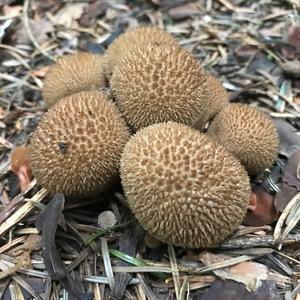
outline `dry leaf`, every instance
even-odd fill
[[[82,15],[79,20],[79,24],[82,26],[86,27],[91,25],[95,18],[99,17],[104,14],[108,6],[107,2],[104,2],[103,0],[99,0],[95,2],[90,4],[84,11]]]
[[[23,8],[23,6],[19,5],[12,6],[4,5],[3,10],[3,12],[4,16],[9,17],[15,17],[20,15]]]
[[[20,185],[21,191],[25,191],[31,181],[32,173],[31,175],[31,170],[29,164],[29,152],[28,147],[19,146],[21,147],[17,147],[12,151],[11,156],[11,170],[18,176]]]
[[[283,171],[283,178],[281,183],[279,192],[275,195],[275,205],[277,212],[282,212],[289,202],[297,193],[297,188],[299,191],[300,183],[299,175],[300,169],[300,149],[294,151],[290,157]]]
[[[289,157],[295,150],[300,149],[300,137],[296,134],[296,130],[292,125],[285,121],[280,119],[274,119],[273,121],[276,126],[279,136],[280,144],[279,149],[279,153],[284,156]]]
[[[169,10],[169,14],[173,19],[178,20],[182,19],[196,15],[198,15],[200,12],[198,5],[195,3],[187,3],[187,4],[180,6],[178,6]]]
[[[54,23],[58,25],[62,25],[66,27],[71,27],[73,21],[79,19],[83,13],[84,9],[89,5],[86,3],[71,3],[73,4],[69,4],[65,5],[56,15],[53,16]]]
[[[296,26],[292,25],[288,28],[287,33],[287,37],[285,40],[288,44],[283,46],[281,50],[282,53],[284,57],[291,60],[295,59],[300,52],[300,26]]]
[[[44,78],[50,67],[51,66],[43,66],[45,67],[40,67],[42,68],[35,70],[33,70],[29,73],[33,76],[35,76],[40,78]]]
[[[34,20],[30,19],[30,26],[32,33],[36,40],[39,44],[43,44],[49,40],[49,38],[48,34],[54,32],[54,27],[52,23],[46,19]],[[31,43],[31,40],[30,40],[25,27],[23,25],[16,33],[16,43],[19,44],[27,44]]]
[[[297,191],[295,187],[290,186],[283,182],[282,182],[280,186],[280,190],[276,195],[274,204],[277,212],[279,212],[279,213],[283,211],[289,202],[297,193]]]
[[[279,216],[276,211],[274,203],[274,196],[267,192],[261,187],[256,187],[253,192],[255,196],[252,194],[253,204],[252,202],[251,209],[247,213],[243,222],[243,224],[250,226],[260,226],[264,225],[271,224],[277,220]],[[255,201],[255,206],[253,205]]]
[[[229,280],[224,281],[222,280],[216,280],[210,287],[198,300],[212,300],[210,299],[217,300],[237,300],[241,299],[246,300],[282,300],[283,298],[281,297],[274,281],[262,281],[262,284],[256,291],[252,292],[247,291],[245,287],[240,283]]]
[[[249,263],[244,265],[238,266],[243,263],[239,263],[233,266],[217,269],[212,271],[215,275],[223,279],[231,279],[238,282],[244,283],[248,291],[252,291],[256,290],[260,285],[262,280],[268,279],[268,269],[264,265],[253,263],[253,266],[251,262],[247,262]],[[216,255],[208,252],[204,252],[200,255],[199,255],[202,262],[207,265],[218,262],[222,262],[232,258],[224,255]],[[244,268],[245,272],[240,271]],[[233,267],[236,266],[236,268]]]
[[[268,268],[264,265],[259,263],[253,262],[243,262],[228,268],[230,273],[231,272],[235,276],[241,276],[241,278],[245,276],[249,277],[253,277],[251,278],[256,279],[264,280],[268,279],[268,275],[269,273]]]
[[[289,157],[288,162],[284,169],[283,173],[283,177],[282,181],[290,186],[295,187],[297,191],[300,191],[300,150],[297,150]]]

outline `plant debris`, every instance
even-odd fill
[[[66,1],[4,0],[0,6],[0,299],[65,299],[69,298],[120,299],[220,299],[267,300],[300,299],[299,267],[300,263],[299,189],[300,105],[299,57],[300,51],[300,4],[294,0],[262,0],[256,1],[242,0],[164,0]],[[43,80],[50,65],[62,55],[85,51],[103,54],[112,41],[126,30],[140,25],[155,25],[171,34],[181,46],[194,55],[210,73],[220,80],[230,96],[230,101],[248,104],[268,114],[276,125],[280,139],[280,148],[277,161],[264,175],[251,178],[252,198],[248,211],[248,217],[235,233],[220,245],[209,250],[176,248],[145,238],[145,233],[132,216],[120,185],[89,199],[75,199],[64,206],[64,195],[57,194],[51,199],[53,192],[41,189],[31,177],[31,171],[27,164],[26,149],[31,135],[47,109],[41,95]],[[70,149],[64,140],[59,140],[59,149],[64,156]],[[113,220],[107,225],[100,213],[109,211]],[[64,209],[65,227],[62,231],[58,223]]]
[[[63,262],[60,257],[59,253],[55,244],[55,238],[56,230],[58,223],[63,226],[65,221],[63,220],[62,210],[65,202],[63,194],[57,193],[49,203],[45,209],[45,210],[40,213],[35,223],[37,228],[42,234],[42,254],[46,268],[46,269],[53,280],[58,280],[71,296],[77,299],[92,299],[92,296],[87,294],[82,290],[80,289],[80,285],[74,280],[71,277],[68,273],[66,268]]]

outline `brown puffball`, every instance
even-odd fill
[[[78,93],[65,98],[60,101],[48,111],[40,122],[31,139],[30,148],[30,163],[34,175],[40,185],[52,192],[62,192],[68,198],[93,196],[105,190],[118,180],[118,172],[121,154],[129,136],[129,132],[115,105],[104,93],[96,91],[87,91]]]
[[[138,27],[129,30],[122,34],[115,40],[112,43],[108,48],[105,54],[104,59],[104,69],[107,80],[108,79],[109,81],[113,73],[114,69],[118,64],[122,56],[128,52],[132,51],[135,47],[141,45],[145,43],[167,46],[168,45],[177,45],[177,43],[173,37],[168,33],[156,27]]]
[[[208,108],[207,74],[197,60],[189,53],[183,49],[176,47],[163,47],[152,45],[146,45],[136,48],[125,56],[123,58],[115,69],[114,73],[110,82],[112,91],[116,99],[117,104],[128,124],[135,130],[160,122],[173,121],[190,125],[194,124],[196,120],[201,120],[206,115]]]
[[[55,64],[52,65],[46,75],[46,77],[43,83],[42,94],[44,100],[49,107],[58,101],[58,100],[81,91],[87,91],[105,87],[106,85],[103,68],[103,59],[101,55],[85,52],[81,52],[76,54],[71,54],[60,57]]]
[[[225,147],[230,152],[237,157],[247,170],[250,175],[255,175],[261,173],[267,168],[271,166],[276,159],[278,151],[279,143],[278,135],[275,127],[270,118],[255,108],[248,105],[235,103],[237,104],[231,104],[224,108],[215,118],[209,127],[208,134],[216,141]]]
[[[187,126],[173,122],[152,125],[141,130],[132,137],[125,146],[121,161],[121,175],[122,183],[130,208],[142,226],[151,234],[159,240],[179,246],[194,248],[216,246],[232,233],[241,223],[246,213],[251,191],[249,179],[245,169],[236,158],[205,135]]]
[[[210,120],[214,118],[223,108],[229,104],[229,96],[227,92],[223,86],[221,81],[219,80],[214,76],[210,74],[208,74],[207,83],[209,96],[208,94],[208,98],[209,100],[207,112],[200,120],[194,124],[193,125],[194,128],[202,130],[204,125]]]

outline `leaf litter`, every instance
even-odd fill
[[[238,294],[241,299],[296,299],[300,297],[299,265],[300,244],[299,209],[300,89],[299,72],[300,35],[299,3],[293,0],[281,1],[262,0],[254,2],[249,0],[152,1],[134,0],[60,2],[56,0],[36,1],[31,0],[19,1],[9,0],[0,5],[0,189],[0,295],[4,299],[20,299],[34,297],[38,299],[57,299],[73,292],[65,282],[77,282],[76,287],[97,299],[112,297],[117,299],[229,299]],[[150,248],[145,243],[143,230],[132,218],[123,195],[118,187],[84,203],[66,203],[63,212],[67,226],[64,231],[53,222],[53,230],[45,229],[40,223],[41,236],[37,235],[34,223],[41,211],[43,216],[57,221],[62,214],[62,197],[39,189],[31,178],[26,155],[29,136],[46,110],[40,92],[47,68],[59,56],[79,50],[102,53],[113,40],[127,28],[140,24],[156,25],[171,33],[183,47],[192,52],[210,72],[219,77],[230,94],[231,101],[249,103],[270,115],[276,124],[280,135],[280,148],[278,160],[269,173],[253,181],[253,201],[244,223],[235,234],[217,248],[206,251],[181,249],[159,243]],[[117,223],[105,229],[98,227],[98,216],[105,211],[113,212]],[[59,280],[52,279],[55,268],[61,269]],[[40,245],[47,242],[51,242],[46,251]],[[59,201],[58,210],[53,206],[54,200]],[[49,265],[51,254],[56,258]]]

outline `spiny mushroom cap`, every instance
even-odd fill
[[[30,150],[30,164],[39,184],[52,192],[62,192],[68,197],[85,197],[92,196],[103,191],[117,180],[121,153],[129,137],[129,133],[125,123],[120,116],[116,107],[104,93],[96,91],[87,91],[78,93],[65,98],[60,101],[48,111],[39,124],[31,139]]]
[[[138,27],[129,30],[119,36],[108,48],[105,54],[104,59],[104,69],[107,80],[108,79],[109,81],[113,73],[114,69],[118,64],[122,56],[129,51],[131,51],[137,46],[145,43],[149,43],[159,45],[172,45],[176,46],[177,44],[176,40],[168,33],[156,27]]]
[[[208,110],[206,114],[201,118],[196,123],[193,127],[199,129],[203,129],[203,125],[204,125],[216,115],[226,106],[229,104],[229,96],[227,92],[220,81],[214,76],[210,74],[208,74],[207,83],[209,93],[208,98],[209,102],[208,106]]]
[[[237,159],[208,137],[185,125],[171,122],[152,125],[143,129],[134,135],[125,146],[121,161],[121,174],[122,184],[131,209],[142,226],[155,237],[165,242],[180,246],[192,248],[215,246],[232,233],[241,223],[246,212],[250,195],[250,185],[248,176],[244,168]]]
[[[135,130],[160,122],[173,121],[190,125],[194,123],[196,119],[201,119],[207,113],[208,103],[207,74],[196,59],[188,52],[178,47],[163,47],[151,45],[145,45],[136,48],[125,56],[116,68],[110,82],[112,91],[115,96],[117,104],[128,124]]]
[[[43,84],[42,95],[45,102],[50,106],[65,97],[81,91],[86,91],[104,87],[106,85],[103,68],[103,59],[101,55],[84,52],[82,52],[75,54],[65,55],[58,59],[56,63],[50,67]]]
[[[226,107],[215,117],[208,130],[208,134],[216,141],[225,147],[230,152],[237,157],[247,170],[249,174],[254,175],[261,173],[267,168],[270,167],[275,160],[278,152],[279,143],[277,131],[271,120],[264,114],[255,108],[242,104],[231,104]]]

